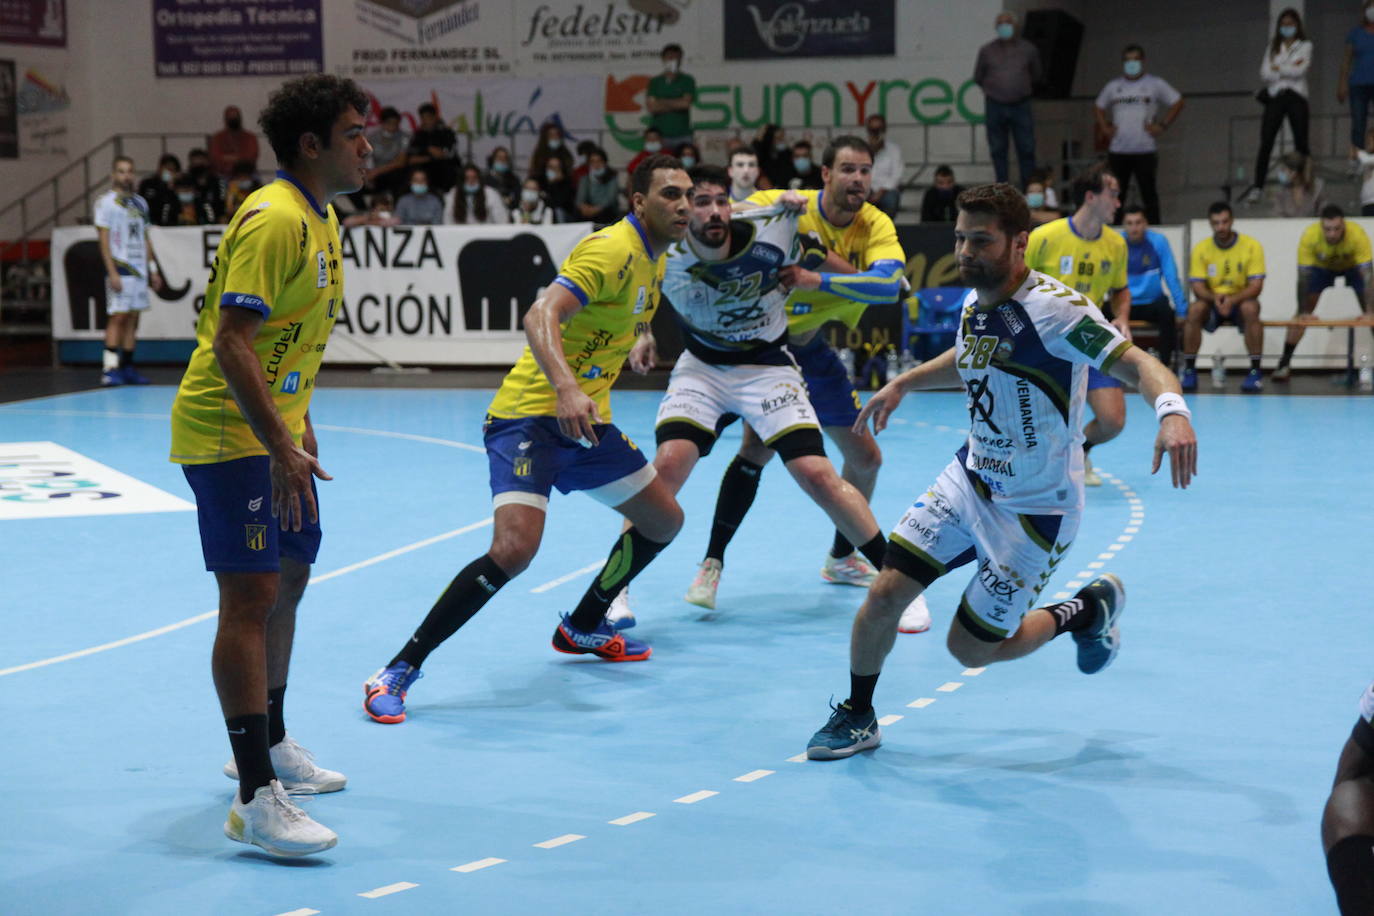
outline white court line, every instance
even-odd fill
[[[277,916],[315,916],[321,912],[318,910],[307,908],[301,908],[295,910],[277,914]]]
[[[655,813],[640,811],[609,821],[608,825],[627,826],[655,816]]]
[[[1089,569],[1093,570],[1102,568],[1105,564],[1100,561],[1094,561],[1087,564]]]
[[[367,892],[358,893],[358,896],[370,899],[374,899],[411,889],[419,886],[418,884],[409,882],[398,882],[393,884],[377,888]]]
[[[459,873],[468,873],[487,868],[496,865],[505,863],[507,860],[500,858],[492,857],[488,857],[451,868],[450,870]]]
[[[540,585],[530,590],[532,594],[542,593],[574,579],[595,571],[605,565],[604,559]]]
[[[942,692],[952,692],[957,690],[963,685],[962,682],[946,682],[946,683],[937,688],[937,691]]]
[[[1052,597],[1052,600],[1062,600],[1072,598],[1073,593],[1066,591],[1056,592]]]
[[[381,430],[318,424],[313,424],[316,430],[334,431],[401,439],[438,445],[485,454],[486,448],[452,440],[420,435]]]
[[[895,714],[890,714],[876,720],[879,726],[889,726],[901,720],[904,716]]]
[[[986,671],[987,667],[966,668],[962,673],[963,676],[971,677],[980,675]]]
[[[906,705],[910,708],[924,708],[936,702],[935,698],[922,697]]]
[[[733,781],[745,783],[749,783],[774,774],[776,771],[764,769],[758,769],[734,778]]]
[[[693,804],[719,794],[717,791],[709,790],[700,790],[700,791],[674,799],[674,803],[685,804]]]
[[[795,755],[786,759],[787,762],[799,763],[806,762],[808,758],[805,752]]]
[[[1084,584],[1084,582],[1080,580],[1072,580],[1066,582],[1065,585],[1066,588],[1081,588]]]
[[[566,834],[532,845],[536,848],[551,849],[581,840],[587,838],[583,835],[573,834]]]
[[[218,616],[218,611],[211,611],[168,625],[108,643],[21,665],[0,669],[0,677],[18,673],[107,651],[160,636]],[[310,578],[311,585],[340,576],[477,529],[492,523],[490,517],[479,522],[384,553],[372,558],[326,573]]]

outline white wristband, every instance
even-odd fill
[[[1165,417],[1172,414],[1180,414],[1190,419],[1191,413],[1181,395],[1171,392],[1165,392],[1158,396],[1155,402],[1156,418],[1161,421]]]

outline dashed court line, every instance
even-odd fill
[[[374,899],[409,890],[419,886],[418,884],[410,882],[398,882],[357,894],[357,896],[370,899]]]
[[[694,804],[719,794],[719,791],[707,790],[702,790],[674,799],[674,803],[686,805]]]
[[[539,843],[531,844],[536,848],[551,849],[566,845],[586,838],[586,836],[577,834],[565,834]]]
[[[652,812],[648,812],[640,811],[608,821],[609,825],[626,826],[657,816]]]
[[[488,857],[454,867],[449,870],[460,873],[470,873],[491,867],[497,865],[507,863],[506,859],[494,857]]]
[[[294,910],[276,914],[276,916],[317,916],[321,911],[309,908],[301,908]]]
[[[734,778],[735,782],[749,783],[773,774],[776,771],[764,769],[758,769]]]

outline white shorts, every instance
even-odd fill
[[[820,429],[800,371],[794,366],[714,365],[707,363],[685,350],[676,363],[657,413],[656,428],[673,421],[687,423],[714,436],[735,416],[742,417],[768,445],[796,429]]]
[[[134,311],[141,311],[149,308],[148,289],[147,281],[142,278],[122,274],[120,278],[122,290],[117,292],[112,289],[108,276],[105,278],[106,312],[111,315]]]
[[[1080,522],[1079,512],[1057,515],[1023,515],[1002,507],[977,493],[958,459],[946,467],[933,486],[910,507],[890,535],[887,564],[925,585],[963,564],[977,561],[976,571],[960,601],[957,617],[974,636],[989,642],[998,642],[1014,634],[1023,615],[1037,606],[1039,595],[1070,548]]]

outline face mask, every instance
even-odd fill
[[[191,204],[195,201],[195,196],[194,192],[181,191],[177,193],[178,200],[183,204]]]
[[[1279,28],[1280,36],[1286,39],[1291,39],[1295,37],[1297,33],[1297,29],[1296,26],[1288,25],[1284,25]]]
[[[238,187],[243,190],[248,191],[253,189],[255,183],[253,179],[240,179],[237,183]]]
[[[1026,195],[1027,204],[1032,209],[1039,209],[1044,205],[1045,197],[1042,192],[1033,192]]]
[[[397,128],[383,126],[381,130],[382,135],[389,138],[395,136],[397,132]]]
[[[548,182],[558,182],[561,178],[561,173],[552,169],[548,169],[545,174]]]
[[[384,220],[391,218],[391,212],[387,210],[378,210],[375,214],[377,218]]]
[[[645,141],[644,146],[644,150],[649,153],[657,153],[662,149],[662,145],[660,141]]]
[[[475,195],[481,188],[481,184],[464,183],[464,192],[469,195]]]
[[[522,189],[521,194],[522,203],[531,204],[538,202],[540,196],[538,191],[531,189]]]
[[[1123,70],[1126,76],[1131,77],[1138,77],[1143,71],[1143,61],[1135,59],[1130,59],[1123,62]]]
[[[996,33],[999,39],[1009,39],[1013,37],[1014,33],[1014,26],[1009,23],[1000,23],[996,25]]]
[[[242,126],[242,122],[241,118],[230,118],[225,120],[226,126],[229,130],[238,131]]]
[[[561,138],[552,137],[547,140],[547,147],[552,150],[559,150],[562,146],[562,142]]]
[[[696,157],[689,155],[685,155],[679,158],[684,168],[687,169],[694,167],[697,162]]]
[[[775,143],[775,150],[780,152],[788,150],[788,145],[785,141]]]
[[[809,171],[811,167],[811,160],[807,157],[794,157],[792,161],[795,170],[800,173]]]
[[[599,167],[590,169],[589,172],[594,178],[600,179],[604,177],[607,171],[606,166]]]
[[[428,192],[428,188],[426,184],[412,184],[410,187],[411,192],[416,195],[423,195]]]
[[[666,72],[674,74],[678,72],[680,68],[680,61],[673,59],[664,62]]]
[[[163,182],[170,185],[175,176],[170,170],[163,170],[160,175]]]
[[[509,171],[510,167],[509,163],[502,161],[495,161],[492,166],[493,171],[497,173],[505,173]]]
[[[1276,179],[1280,185],[1287,186],[1291,184],[1292,180],[1292,175],[1287,171],[1281,170],[1276,173]]]

